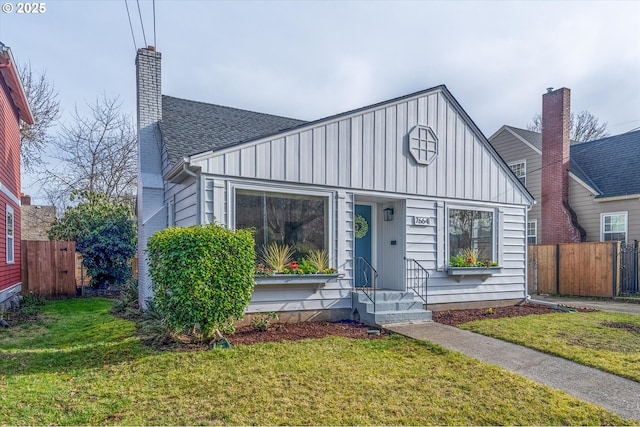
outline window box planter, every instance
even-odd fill
[[[342,275],[339,274],[276,274],[268,276],[254,276],[255,286],[306,286],[310,285],[315,286],[315,292],[317,292],[319,288],[327,283],[336,279]]]
[[[494,266],[490,267],[448,267],[447,272],[448,276],[456,276],[458,283],[466,276],[481,276],[483,281],[490,276],[501,272],[502,267],[498,266]]]

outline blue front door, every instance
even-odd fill
[[[367,263],[373,266],[372,257],[372,235],[373,231],[372,216],[372,207],[369,205],[355,205],[354,229],[355,245],[355,276],[354,278],[356,287],[369,286],[373,286],[372,279],[372,273],[367,265]],[[361,258],[366,259],[366,263],[359,259]]]

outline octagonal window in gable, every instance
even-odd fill
[[[433,130],[429,127],[421,125],[417,125],[409,132],[409,151],[418,164],[427,165],[433,161],[437,155],[438,144],[438,140]]]

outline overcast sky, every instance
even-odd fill
[[[44,70],[59,92],[65,121],[76,104],[80,107],[104,93],[122,99],[124,111],[135,117],[135,53],[137,48],[154,44],[163,56],[163,94],[306,120],[313,120],[436,86],[444,83],[488,138],[503,124],[524,128],[541,109],[541,97],[548,87],[570,87],[573,112],[588,110],[607,124],[612,135],[640,128],[640,1],[577,2],[381,1],[155,1],[155,25],[151,0],[136,1],[112,0],[94,1],[46,0],[44,14],[16,14],[18,2],[0,0],[14,7],[11,13],[0,13],[0,41],[10,47],[18,63],[30,62],[34,71]]]

